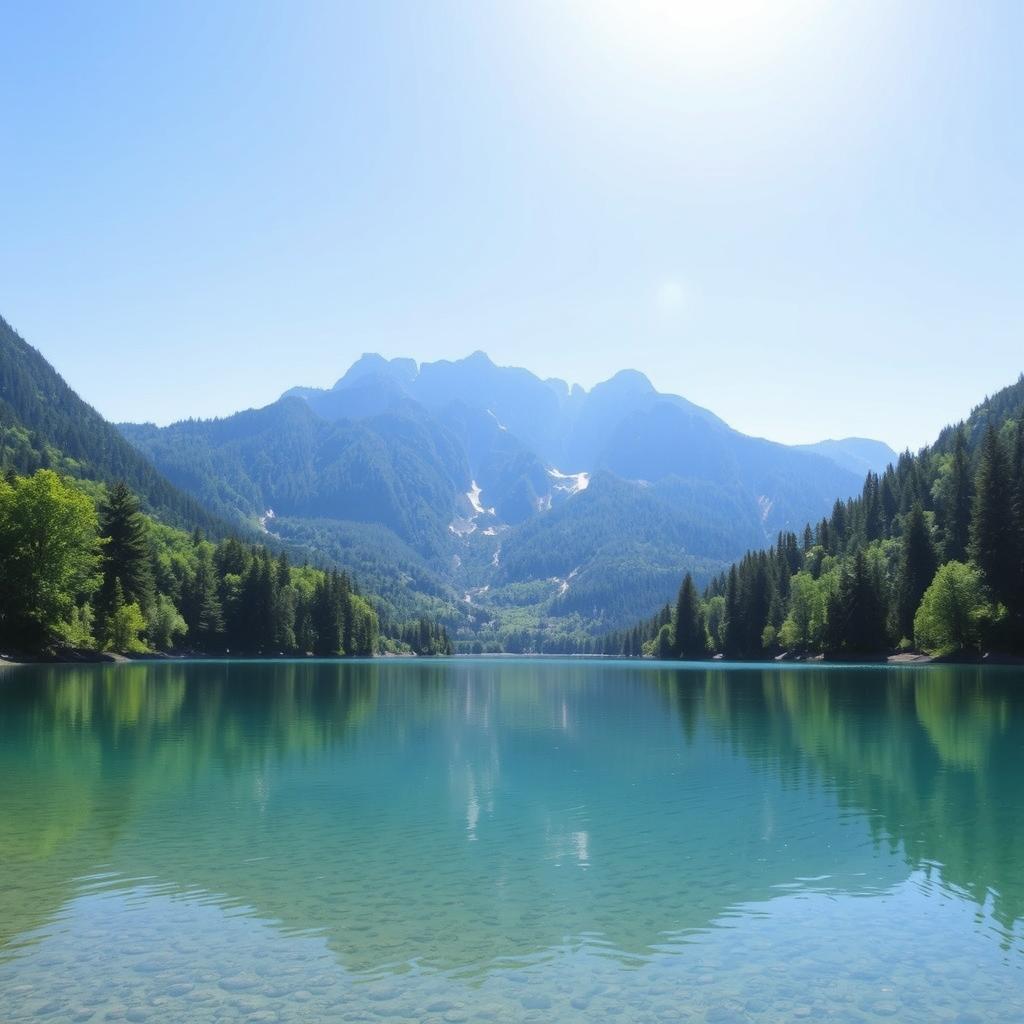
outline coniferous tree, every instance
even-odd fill
[[[724,620],[722,626],[723,637],[722,642],[723,652],[726,657],[742,657],[742,641],[743,623],[741,619],[738,572],[734,564],[730,569],[728,574],[725,595]]]
[[[140,510],[138,500],[122,480],[111,486],[106,499],[100,509],[100,535],[103,540],[103,581],[99,597],[99,608],[102,621],[113,609],[115,582],[120,581],[124,604],[136,603],[145,615],[152,609],[155,595],[151,550],[145,521]]]
[[[273,651],[276,631],[274,576],[267,551],[263,549],[253,560],[242,582],[240,597],[243,614],[242,644],[245,650],[256,653]]]
[[[315,640],[313,648],[314,654],[321,657],[333,657],[342,652],[341,643],[341,611],[337,598],[338,587],[336,574],[332,572],[321,580],[317,585],[312,604],[311,615]]]
[[[869,473],[865,484],[863,501],[864,533],[865,540],[869,543],[882,537],[883,533],[882,508],[880,499],[878,477],[873,473]]]
[[[970,465],[964,429],[961,423],[955,432],[948,479],[941,504],[943,531],[943,545],[942,552],[944,561],[962,561],[966,560],[970,538],[971,506],[971,482]]]
[[[971,521],[970,548],[971,558],[981,571],[985,582],[995,599],[1007,605],[1015,604],[1018,571],[1017,552],[1018,537],[1015,527],[1015,494],[1007,461],[994,426],[990,425],[986,432],[980,453]]]
[[[911,639],[914,634],[914,618],[923,596],[934,576],[938,565],[928,526],[920,503],[915,502],[908,517],[904,532],[897,584],[896,620],[897,632],[901,638]]]
[[[898,512],[899,505],[897,495],[897,487],[893,468],[890,464],[881,478],[879,495],[883,524],[883,536],[887,537],[891,536],[893,523]]]
[[[864,654],[880,652],[887,648],[888,642],[884,601],[863,551],[858,551],[851,564],[843,573],[839,590],[839,650],[853,654]]]
[[[819,524],[817,532],[818,543],[825,551],[834,553],[834,549],[832,541],[832,533],[828,519],[823,519]]]
[[[747,555],[741,562],[737,574],[737,612],[736,625],[730,628],[730,639],[733,656],[743,658],[757,657],[761,654],[763,632],[768,620],[771,604],[770,581],[767,556],[764,551]]]
[[[687,573],[679,592],[675,609],[673,641],[671,651],[673,656],[678,658],[697,659],[704,657],[706,653],[706,633],[698,595],[691,574]]]
[[[200,546],[197,550],[197,566],[194,574],[183,589],[183,603],[182,612],[186,622],[190,640],[194,640],[201,649],[208,651],[216,649],[223,639],[224,627],[223,611],[217,589],[217,578],[211,555],[206,547]]]
[[[215,552],[214,559],[219,576],[232,575],[243,576],[250,562],[250,557],[244,545],[236,538],[228,538],[219,544]]]
[[[1024,499],[1024,410],[1017,422],[1014,438],[1011,472],[1017,492],[1018,499]]]
[[[316,641],[316,635],[313,624],[311,602],[299,597],[297,604],[295,624],[295,642],[298,653],[304,655],[313,652]]]
[[[274,644],[283,651],[292,651],[296,645],[296,624],[297,594],[291,582],[291,569],[287,554],[283,552],[278,557],[273,574]]]
[[[355,634],[355,621],[352,604],[352,592],[349,577],[343,572],[336,575],[335,580],[335,601],[339,604],[340,612],[341,642],[343,653],[348,654],[356,653],[357,645]]]
[[[1024,410],[1017,422],[1014,441],[1011,470],[1013,482],[1013,492],[1012,532],[1014,536],[1016,567],[1016,581],[1012,609],[1016,621],[1015,627],[1021,637],[1019,645],[1024,647],[1024,586]]]
[[[837,499],[834,504],[831,519],[827,531],[828,541],[825,545],[832,555],[840,553],[845,542],[848,526],[846,505]]]

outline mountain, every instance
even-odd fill
[[[615,627],[664,601],[684,568],[707,580],[750,546],[765,546],[778,532],[829,512],[835,500],[858,492],[863,475],[855,459],[889,450],[875,442],[825,443],[817,452],[743,435],[712,413],[676,395],[660,393],[642,373],[627,369],[589,390],[521,369],[497,366],[481,351],[462,360],[424,363],[365,354],[330,388],[293,387],[272,405],[212,421],[188,421],[165,426],[121,424],[121,431],[172,482],[218,514],[343,557],[375,593],[387,594],[397,616],[428,608],[470,636],[508,647],[510,636],[533,646],[537,637],[578,636]]]
[[[126,441],[120,432],[75,393],[36,349],[27,344],[0,316],[0,467],[26,474],[48,465],[74,476],[110,483],[122,478],[141,499],[145,509],[173,525],[191,529],[197,526],[216,533],[226,529],[195,498],[173,486],[136,447]]]
[[[851,437],[838,440],[826,440],[811,444],[795,446],[800,450],[824,455],[845,468],[862,476],[870,472],[882,474],[888,465],[896,460],[896,454],[886,443],[875,440],[855,437]]]

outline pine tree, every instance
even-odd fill
[[[981,571],[985,582],[995,599],[1007,605],[1015,604],[1018,571],[1017,552],[1017,538],[1014,521],[1015,497],[1009,470],[995,427],[990,425],[983,440],[976,477],[970,536],[970,556]]]
[[[896,631],[900,637],[910,639],[914,634],[914,617],[926,590],[932,581],[937,567],[937,561],[928,526],[921,504],[915,501],[905,525],[897,585]]]
[[[738,657],[742,655],[742,628],[741,613],[739,597],[739,585],[737,568],[734,564],[729,571],[726,587],[722,646],[725,657]]]
[[[277,559],[273,576],[273,604],[274,620],[273,627],[274,645],[280,650],[292,652],[296,645],[296,627],[297,593],[291,582],[291,569],[287,554],[282,552]]]
[[[228,538],[219,544],[214,555],[214,560],[219,576],[232,575],[242,576],[247,570],[250,560],[250,556],[245,547],[237,538]]]
[[[266,548],[262,549],[254,558],[242,582],[240,600],[243,626],[241,636],[243,648],[251,652],[273,652],[275,648],[276,627],[274,573]]]
[[[879,483],[877,475],[873,473],[869,473],[866,480],[863,496],[864,539],[869,543],[882,537],[883,533],[882,510],[879,492]]]
[[[146,615],[152,608],[155,596],[155,588],[152,567],[152,556],[145,519],[141,514],[138,501],[124,482],[120,481],[110,487],[106,500],[100,508],[100,536],[104,539],[103,556],[103,582],[98,603],[102,620],[113,611],[115,582],[120,581],[124,604],[136,603]]]
[[[343,653],[350,655],[354,653],[357,645],[354,630],[355,623],[350,579],[346,573],[342,572],[335,576],[335,598],[340,610],[341,644]]]
[[[962,423],[955,431],[949,478],[941,507],[943,527],[943,561],[966,561],[970,537],[971,507],[971,486],[970,465],[964,429]]]
[[[213,651],[223,639],[224,625],[223,611],[217,591],[217,577],[208,546],[200,546],[197,550],[197,563],[195,573],[182,589],[182,612],[187,624],[188,636],[202,651]]]
[[[827,548],[833,555],[841,552],[845,541],[848,527],[846,505],[837,499],[833,507],[830,525],[828,532],[828,541]]]
[[[316,641],[316,634],[314,628],[311,607],[311,602],[300,599],[296,607],[295,628],[295,642],[298,653],[303,655],[313,652]]]
[[[829,599],[826,647],[833,653],[858,654],[870,654],[885,650],[889,643],[885,624],[885,605],[864,553],[861,549],[842,572],[838,591]]]
[[[818,524],[817,535],[818,543],[826,552],[833,552],[832,537],[832,533],[828,519],[824,519]]]
[[[675,609],[673,641],[671,648],[672,657],[694,659],[702,658],[706,653],[706,634],[698,596],[691,574],[687,573],[680,589]]]
[[[341,653],[341,611],[337,598],[337,590],[336,573],[331,573],[318,582],[314,595],[311,611],[312,624],[316,639],[312,649],[315,655],[322,657],[333,657]]]
[[[883,536],[888,537],[892,535],[893,523],[898,512],[899,503],[896,491],[895,472],[890,464],[881,478],[881,485],[879,491],[879,497],[883,522]]]
[[[1024,624],[1018,620],[1024,619],[1024,413],[1018,420],[1015,434],[1011,472],[1013,477],[1014,501],[1012,520],[1017,568],[1016,592],[1011,610],[1017,620],[1017,632],[1020,637],[1019,646],[1024,646]]]

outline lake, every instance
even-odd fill
[[[672,666],[652,663],[482,659],[449,661],[149,663],[111,666],[6,668],[0,672],[0,1020],[78,1021],[675,1022],[1016,1022],[1024,1020],[1024,681],[1020,669],[953,667]]]

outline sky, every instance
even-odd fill
[[[267,404],[292,385],[329,386],[366,350],[427,361],[485,350],[495,361],[590,386],[626,366],[646,372],[656,386],[706,406],[742,431],[790,443],[860,434],[914,449],[1024,371],[1024,4],[951,0],[773,0],[537,0],[457,2],[98,3],[6,6],[0,84],[0,314],[110,419],[165,422]]]

